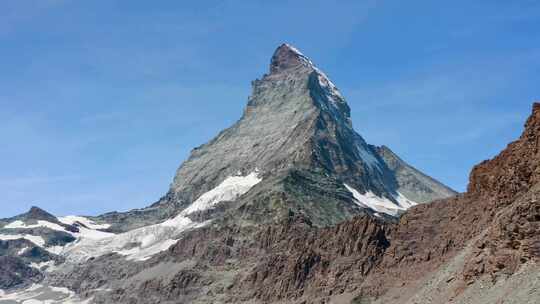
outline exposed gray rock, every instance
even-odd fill
[[[10,256],[0,256],[0,289],[10,289],[18,287],[21,287],[30,283],[40,281],[43,277],[42,273],[38,270],[27,265],[27,263],[22,259],[18,257]]]
[[[38,221],[45,221],[56,224],[63,227],[67,231],[73,232],[77,232],[80,230],[74,225],[68,225],[59,221],[55,216],[42,209],[38,207],[32,206],[28,212],[18,215],[14,217],[0,220],[0,228],[4,227],[7,224],[14,221],[20,221],[27,225],[32,225],[38,223]]]
[[[404,173],[413,172],[413,168],[400,160],[400,166],[408,170],[390,168],[375,148],[369,145],[352,127],[349,107],[335,85],[311,61],[292,46],[283,43],[275,52],[270,63],[270,73],[253,82],[253,91],[243,115],[233,126],[223,131],[208,143],[194,149],[189,157],[178,170],[167,197],[155,206],[166,206],[170,204],[185,205],[216,186],[227,177],[239,172],[246,174],[258,169],[264,177],[263,183],[270,181],[274,182],[277,177],[288,178],[290,169],[316,172],[320,178],[333,179],[335,184],[347,183],[362,193],[368,191],[395,202],[396,191],[403,190],[403,194],[414,194],[415,189],[423,192],[413,196],[424,202],[433,199],[447,197],[456,193],[441,184],[415,170],[414,188],[410,186]],[[359,212],[341,212],[334,220],[326,221],[332,225]],[[340,209],[356,209],[349,195],[341,204]],[[297,199],[306,201],[306,196]],[[316,209],[321,206],[309,206]]]
[[[396,178],[398,186],[397,190],[408,198],[420,203],[426,203],[438,199],[453,196],[458,193],[431,177],[426,175],[404,161],[385,145],[378,147],[374,147]]]

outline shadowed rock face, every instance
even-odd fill
[[[7,289],[31,282],[37,282],[43,278],[43,276],[40,271],[27,265],[23,259],[11,256],[0,256],[0,287],[3,289]]]
[[[38,207],[34,206],[32,206],[28,212],[21,217],[27,220],[44,220],[52,222],[58,222],[58,221],[55,216]]]

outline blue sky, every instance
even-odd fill
[[[150,1],[5,0],[0,5],[0,217],[12,216],[36,204],[56,214],[92,214],[147,206],[165,193],[177,168],[192,148],[205,142],[238,119],[250,93],[250,81],[266,73],[272,52],[281,42],[290,42],[309,56],[337,85],[350,104],[355,128],[370,143],[387,145],[413,165],[461,192],[465,189],[471,166],[493,156],[519,135],[533,101],[540,99],[540,1]]]

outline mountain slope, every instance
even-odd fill
[[[380,147],[374,147],[387,166],[395,176],[398,187],[397,190],[405,196],[413,201],[420,203],[424,203],[432,201],[436,199],[448,197],[455,195],[455,191],[444,185],[438,181],[424,174],[404,161],[385,145]]]
[[[94,217],[72,216],[57,218],[41,210],[33,209],[26,215],[0,221],[0,237],[10,242],[4,255],[28,275],[19,282],[9,276],[2,288],[26,287],[37,280],[44,286],[30,287],[49,292],[60,286],[69,288],[69,292],[60,292],[59,297],[72,299],[76,294],[98,303],[127,302],[215,303],[222,301],[250,299],[265,301],[274,299],[264,294],[266,284],[275,280],[271,273],[253,275],[281,264],[280,278],[288,279],[287,292],[281,295],[285,299],[302,296],[310,267],[322,261],[315,247],[305,252],[294,252],[307,240],[314,246],[323,247],[329,255],[347,253],[360,267],[356,276],[362,277],[380,262],[379,256],[389,245],[387,231],[409,207],[454,195],[452,190],[416,170],[387,149],[379,149],[370,145],[353,129],[348,105],[336,86],[304,55],[290,45],[283,44],[273,53],[268,74],[253,82],[253,91],[241,119],[206,144],[194,149],[189,157],[179,168],[167,194],[149,207],[125,212],[113,212]],[[41,268],[18,254],[22,242],[29,242],[39,249],[55,255],[47,259],[55,261]],[[56,245],[38,241],[50,233],[63,235],[70,240]],[[240,283],[262,288],[257,295],[238,289]],[[289,264],[290,257],[298,258],[301,264]],[[336,240],[327,240],[333,234],[342,236]],[[7,267],[3,272],[10,275],[12,267]],[[22,297],[25,291],[9,295]]]
[[[253,92],[241,119],[208,143],[193,150],[190,156],[178,170],[167,198],[161,204],[182,202],[188,204],[230,176],[240,173],[245,175],[257,171],[264,180],[271,176],[291,177],[285,173],[290,170],[311,172],[321,178],[336,181],[347,185],[362,194],[369,193],[383,201],[387,201],[392,208],[388,213],[394,215],[400,212],[398,188],[400,188],[396,173],[390,168],[378,152],[353,130],[348,105],[334,84],[304,55],[290,45],[283,44],[275,51],[270,64],[270,73],[253,82]],[[420,190],[430,195],[418,194],[419,203],[450,196],[456,193],[441,184],[422,175],[423,179],[415,180]],[[350,201],[344,208],[353,209],[359,205]],[[410,195],[414,195],[416,190],[402,187]],[[342,219],[347,216],[338,213],[337,218]],[[324,223],[325,219],[312,219]]]

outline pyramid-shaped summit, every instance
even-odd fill
[[[306,65],[313,66],[312,62],[296,48],[288,44],[284,43],[277,48],[274,53],[271,59],[270,68],[270,73],[278,73],[282,71],[302,65]]]
[[[453,191],[404,163],[401,167],[420,173],[409,176],[400,171],[400,176],[387,164],[377,148],[368,144],[353,128],[350,117],[350,109],[341,93],[328,77],[306,56],[290,44],[282,44],[275,51],[271,59],[269,73],[254,81],[252,93],[242,116],[235,124],[219,133],[214,139],[192,151],[190,156],[178,169],[169,192],[156,206],[172,206],[176,209],[186,208],[208,193],[228,182],[232,177],[256,175],[261,182],[255,187],[241,187],[242,191],[227,189],[228,196],[211,198],[212,206],[222,201],[239,201],[225,206],[245,210],[249,205],[257,217],[269,218],[271,214],[289,211],[302,213],[318,224],[324,225],[336,223],[360,212],[381,213],[396,215],[412,205],[452,195]],[[251,189],[240,201],[236,198]],[[258,202],[265,196],[265,202]],[[248,217],[254,214],[244,212]]]

